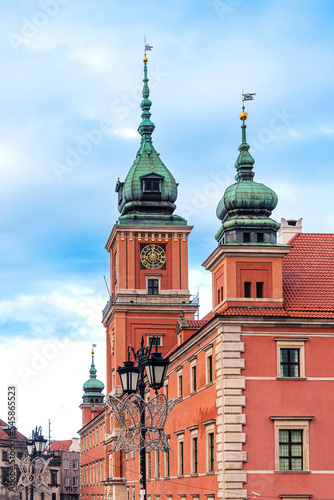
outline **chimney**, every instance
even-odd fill
[[[292,220],[287,220],[283,218],[281,218],[281,226],[278,232],[278,243],[281,244],[287,244],[295,234],[303,232],[302,231],[302,218],[301,218],[297,220],[290,219]]]

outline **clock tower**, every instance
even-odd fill
[[[141,139],[140,146],[132,166],[123,183],[118,178],[115,189],[118,194],[118,207],[120,214],[107,242],[106,248],[110,255],[110,298],[103,312],[103,323],[106,328],[107,338],[107,394],[121,394],[120,380],[115,370],[127,359],[127,348],[130,343],[138,349],[142,335],[147,346],[153,334],[158,335],[162,353],[166,353],[176,342],[175,326],[181,313],[186,320],[192,320],[198,307],[197,297],[191,298],[188,287],[188,237],[192,229],[183,218],[175,214],[177,194],[177,184],[172,174],[164,164],[152,143],[152,134],[155,127],[151,120],[147,67],[146,53],[144,59],[143,99],[141,103],[142,121],[138,129]]]

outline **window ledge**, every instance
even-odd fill
[[[309,470],[275,470],[274,473],[277,474],[309,474],[312,472]]]
[[[198,475],[198,473],[192,473],[191,472],[190,477],[197,477]]]
[[[283,381],[287,380],[300,381],[304,381],[308,379],[305,377],[278,377],[275,379]]]
[[[213,385],[214,382],[212,381],[207,383],[206,382],[205,388],[209,387],[209,386]]]
[[[214,475],[215,473],[215,471],[210,471],[212,472],[207,472],[204,474],[209,475]]]
[[[197,393],[197,390],[193,390],[195,391],[190,392],[190,396],[191,396]]]

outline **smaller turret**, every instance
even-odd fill
[[[94,352],[93,348],[91,352],[92,358],[92,362],[90,370],[90,376],[89,380],[84,383],[83,388],[84,392],[83,399],[83,404],[95,405],[104,404],[104,394],[101,393],[104,389],[104,384],[96,378],[97,371],[94,362]]]
[[[250,147],[247,143],[246,138],[246,126],[245,122],[248,116],[243,105],[243,111],[239,116],[242,121],[242,142],[239,148],[239,155],[235,164],[237,172],[235,178],[237,182],[227,188],[217,207],[216,213],[218,218],[222,221],[222,226],[216,235],[216,238],[219,244],[253,244],[277,244],[277,232],[281,225],[269,217],[277,205],[278,198],[275,192],[271,189],[263,184],[252,181],[254,176],[253,167],[255,161],[249,152]]]

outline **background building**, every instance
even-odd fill
[[[72,440],[54,441],[50,444],[49,451],[55,459],[50,464],[50,471],[51,487],[59,486],[59,490],[60,500],[79,500],[80,492],[80,451],[79,438],[73,438]],[[57,493],[53,492],[56,497],[52,498],[52,500],[57,500]],[[53,467],[56,465],[55,460],[58,460],[58,468]]]
[[[0,465],[1,469],[0,488],[0,500],[6,500],[10,498],[16,498],[17,493],[10,490],[10,484],[9,479],[11,447],[12,447],[13,442],[15,447],[15,453],[18,459],[27,455],[27,450],[26,446],[27,438],[20,433],[14,427],[14,432],[12,432],[11,427],[4,421],[0,419]],[[18,472],[17,466],[16,471]]]

